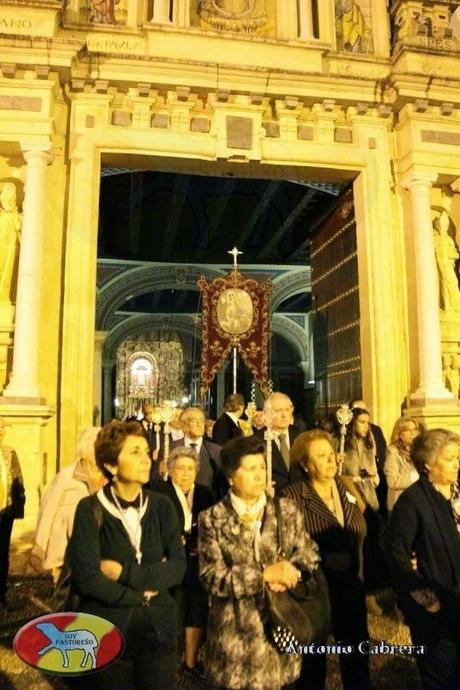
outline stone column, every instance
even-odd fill
[[[419,369],[419,384],[417,389],[410,397],[412,405],[424,405],[437,400],[444,402],[453,398],[452,393],[442,384],[442,366],[439,309],[439,289],[431,215],[430,188],[437,178],[437,173],[422,171],[410,171],[402,181],[404,187],[410,191],[412,211],[412,221],[415,256],[416,293],[418,329]]]
[[[115,361],[113,360],[105,360],[103,363],[103,415],[102,420],[103,424],[110,422],[113,416],[112,409],[112,397],[113,393],[112,388],[112,374]]]
[[[93,420],[95,425],[100,425],[102,413],[102,352],[103,346],[109,331],[96,331],[95,334],[94,357],[94,370],[93,374],[94,378],[93,397],[93,407],[98,409],[98,413],[93,415]]]
[[[318,4],[318,13],[319,35],[320,40],[330,44],[334,47],[336,46],[335,12],[334,0],[321,0]]]
[[[153,14],[151,22],[156,23],[171,24],[170,15],[170,0],[154,0]]]
[[[298,0],[298,16],[299,34],[299,38],[306,40],[314,39],[313,32],[312,0]]]
[[[3,393],[4,397],[27,398],[40,402],[38,365],[41,292],[41,278],[43,270],[42,259],[42,250],[45,225],[45,212],[46,166],[52,161],[49,149],[31,149],[23,153],[27,164],[26,169],[25,197],[23,207],[23,219],[18,273],[13,363],[11,381]]]

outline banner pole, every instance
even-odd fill
[[[233,394],[237,393],[237,348],[233,346]]]

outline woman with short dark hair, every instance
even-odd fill
[[[294,682],[300,671],[300,656],[293,654],[280,654],[268,639],[266,630],[267,612],[264,594],[265,586],[279,592],[296,586],[302,570],[312,571],[318,566],[317,548],[306,532],[303,519],[292,500],[280,498],[286,556],[280,556],[278,552],[276,517],[274,501],[266,493],[266,470],[263,444],[258,438],[251,436],[234,439],[226,444],[221,453],[222,469],[230,482],[230,490],[223,500],[202,513],[199,518],[199,555],[201,580],[209,595],[210,606],[206,647],[206,671],[210,681],[224,688],[252,690],[277,690]]]
[[[82,599],[80,610],[100,616],[114,623],[124,635],[125,647],[122,657],[110,667],[85,678],[85,687],[100,690],[171,690],[175,689],[176,659],[176,605],[168,590],[182,581],[186,566],[179,525],[173,505],[168,498],[144,489],[143,485],[148,481],[151,463],[148,442],[138,424],[114,421],[101,428],[95,443],[96,462],[110,482],[96,494],[98,506],[92,497],[85,498],[78,504],[69,550],[72,579]],[[96,518],[96,505],[103,519]]]
[[[406,489],[395,504],[390,524],[389,543],[389,556],[394,584],[399,594],[400,605],[410,628],[413,644],[425,646],[424,653],[417,655],[416,659],[424,690],[452,690],[460,687],[460,504],[457,484],[460,450],[460,436],[445,429],[434,429],[422,433],[412,442],[411,459],[420,476],[419,480]]]

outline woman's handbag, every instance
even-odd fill
[[[279,652],[285,652],[292,645],[296,646],[300,644],[307,645],[317,641],[325,641],[330,631],[331,613],[328,588],[326,580],[319,566],[313,573],[302,572],[302,576],[296,587],[282,592],[274,592],[266,587],[266,600],[269,613],[270,637],[273,643]],[[281,513],[279,502],[275,497],[274,501],[277,523],[278,543],[281,555],[285,555]]]

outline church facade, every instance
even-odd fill
[[[100,389],[105,333],[98,330],[96,322],[98,217],[101,170],[103,166],[285,180],[314,180],[352,184],[356,229],[360,317],[359,324],[362,394],[387,434],[403,405],[428,425],[459,429],[460,301],[457,267],[460,232],[460,19],[456,3],[446,1],[384,0],[103,0],[1,0],[0,11],[0,413],[9,425],[6,442],[16,448],[24,470],[28,500],[23,532],[33,529],[41,488],[58,469],[72,461],[78,430],[91,424]],[[337,289],[334,299],[339,303],[348,293]],[[333,279],[333,271],[324,271],[324,280]],[[345,377],[349,368],[345,362],[340,374]]]

